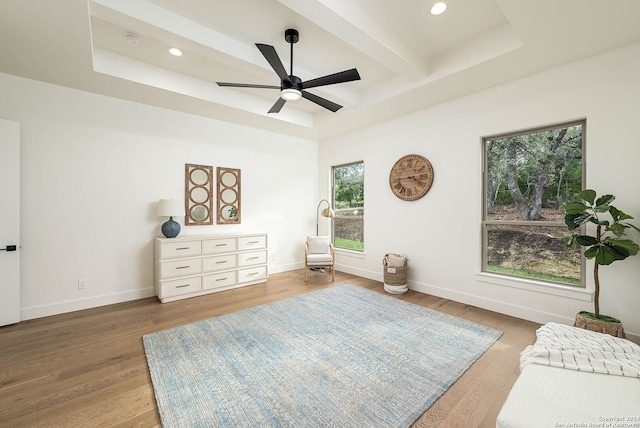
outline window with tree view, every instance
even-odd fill
[[[483,139],[484,163],[483,271],[575,286],[583,286],[581,249],[566,251],[564,244],[568,231],[564,222],[564,206],[566,202],[577,199],[583,185],[583,155],[585,120],[561,125]]]
[[[335,248],[340,248],[358,251],[364,251],[364,162],[357,162],[333,167],[333,205],[335,212],[333,220],[333,240]]]

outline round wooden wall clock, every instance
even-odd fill
[[[428,160],[424,157],[416,154],[410,154],[404,156],[397,160],[391,169],[389,176],[389,182],[391,190],[398,198],[407,201],[417,200],[425,195],[431,187],[434,176],[432,166]]]

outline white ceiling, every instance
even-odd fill
[[[441,16],[431,16],[429,10],[435,0],[61,0],[1,0],[0,11],[0,72],[6,73],[305,138],[321,139],[347,132],[610,49],[640,41],[640,0],[448,0],[449,9]],[[287,27],[300,31],[300,41],[294,45],[294,74],[305,80],[357,67],[362,80],[312,89],[308,91],[345,106],[335,114],[304,99],[286,104],[278,115],[266,113],[278,97],[278,90],[217,87],[216,81],[277,85],[281,81],[255,46],[255,42],[274,46],[288,72],[291,46],[283,39]],[[168,54],[167,49],[173,45],[185,51],[179,59]],[[141,37],[139,43],[132,43],[123,35],[129,31]]]

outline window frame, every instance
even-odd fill
[[[566,227],[565,222],[547,221],[543,222],[537,221],[515,220],[491,220],[487,219],[488,208],[487,193],[488,178],[487,163],[487,142],[492,140],[501,139],[559,129],[565,127],[582,126],[581,153],[581,189],[585,189],[586,177],[586,146],[587,122],[586,118],[560,122],[552,124],[481,137],[482,166],[481,170],[482,178],[481,190],[482,194],[481,231],[481,256],[480,277],[494,277],[498,282],[507,285],[504,280],[516,283],[516,288],[522,288],[523,284],[546,287],[550,289],[576,291],[580,293],[586,293],[586,260],[584,256],[584,250],[581,250],[580,263],[580,284],[563,283],[554,281],[490,271],[486,269],[488,264],[488,225],[506,225],[548,227]],[[581,228],[582,233],[586,230],[584,224]]]
[[[362,165],[363,189],[363,210],[365,205],[364,187],[365,171],[365,164],[364,160],[360,160],[331,166],[331,195],[332,207],[337,214],[338,209],[336,202],[336,194],[335,175],[336,169],[360,164]],[[340,251],[349,252],[355,254],[364,254],[365,250],[365,243],[364,218],[365,214],[363,212],[362,219],[362,249],[347,248],[338,246],[335,239],[336,225],[335,226],[336,219],[335,217],[331,219],[331,240],[336,251]]]

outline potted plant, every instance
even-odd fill
[[[630,256],[638,254],[640,246],[624,234],[630,228],[640,232],[640,228],[628,222],[633,217],[611,205],[616,196],[611,195],[603,195],[597,198],[595,190],[583,190],[579,195],[582,200],[570,202],[565,205],[565,222],[570,232],[588,223],[596,224],[595,235],[573,233],[565,244],[567,249],[573,249],[577,243],[585,248],[584,254],[587,259],[594,259],[594,281],[595,285],[594,298],[594,313],[583,311],[576,314],[575,326],[609,334],[620,337],[625,337],[621,321],[599,313],[599,301],[600,285],[598,273],[600,265],[609,265],[616,261],[624,260]],[[605,214],[610,218],[604,219]]]

